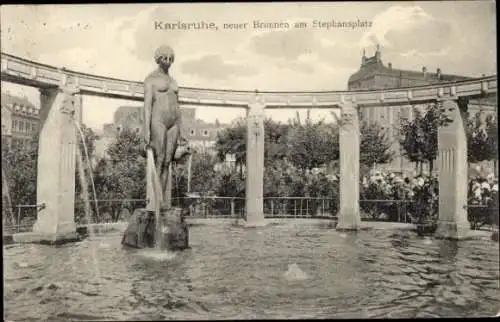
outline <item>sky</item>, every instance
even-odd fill
[[[364,48],[368,57],[374,54],[376,43],[380,45],[383,61],[398,69],[421,70],[424,65],[431,72],[440,67],[443,73],[471,76],[491,75],[496,73],[496,10],[494,1],[426,1],[376,2],[221,3],[35,5],[1,6],[1,51],[43,63],[87,73],[136,81],[141,81],[156,68],[153,55],[156,48],[166,43],[175,50],[175,61],[170,72],[180,86],[222,89],[276,91],[312,91],[345,90],[349,76],[359,69]],[[97,129],[112,121],[114,111],[121,105],[138,105],[133,102],[85,96],[83,100],[85,124]],[[210,122],[216,121],[229,122],[236,117],[246,115],[243,110],[225,108],[197,107],[197,118]],[[219,30],[169,30],[154,28],[160,23],[176,23],[177,21],[215,23]],[[37,89],[2,82],[2,90],[26,97],[39,108],[39,98]],[[255,20],[263,22],[308,22],[308,28],[272,29],[257,29],[252,26]],[[313,28],[313,21],[354,21],[369,22],[356,28]],[[295,116],[295,110],[265,111],[273,119],[284,121]],[[313,118],[332,118],[329,111],[311,110]],[[223,29],[224,24],[248,23],[248,29]]]

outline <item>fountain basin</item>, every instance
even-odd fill
[[[127,249],[120,244],[122,233],[112,231],[63,247],[49,247],[38,245],[17,245],[4,248],[4,281],[5,320],[43,320],[48,321],[71,320],[138,320],[275,319],[383,318],[446,317],[471,317],[493,316],[498,312],[498,281],[499,275],[498,244],[489,239],[464,241],[434,240],[429,244],[414,232],[402,231],[389,223],[373,223],[374,229],[355,234],[346,234],[309,224],[304,220],[289,220],[288,224],[272,225],[258,230],[235,227],[230,224],[193,226],[189,232],[191,250],[172,254],[148,249]],[[296,267],[289,269],[295,262],[305,276]]]
[[[82,236],[75,232],[70,232],[61,234],[55,233],[31,232],[23,232],[21,233],[17,233],[12,235],[12,239],[14,243],[32,243],[50,245],[59,245],[72,242],[80,241],[82,238]]]

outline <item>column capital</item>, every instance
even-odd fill
[[[470,97],[464,96],[462,97],[452,98],[440,99],[436,101],[437,107],[443,112],[447,114],[453,114],[455,108],[459,108],[458,109],[461,113],[467,112],[470,99]]]
[[[251,107],[257,104],[264,105],[265,107],[265,100],[261,93],[256,89],[254,93],[254,95],[252,95],[249,101],[248,106]]]
[[[255,101],[257,102],[253,102],[249,103],[247,110],[247,114],[250,116],[263,116],[265,113],[265,104]]]

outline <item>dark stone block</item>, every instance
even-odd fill
[[[437,223],[431,222],[427,222],[423,223],[420,223],[416,225],[416,227],[417,235],[422,237],[423,236],[429,236],[434,234],[437,228]]]
[[[491,237],[492,240],[498,242],[499,240],[499,233],[498,231],[494,231]]]
[[[122,241],[122,245],[140,249],[145,248],[155,248],[158,241],[158,247],[162,249],[175,250],[182,250],[189,247],[189,233],[187,224],[185,223],[183,210],[179,208],[174,208],[160,212],[160,219],[161,223],[157,230],[156,223],[155,212],[144,209],[136,209],[129,220],[128,226],[124,233]]]

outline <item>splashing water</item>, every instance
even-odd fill
[[[150,249],[146,250],[142,250],[139,252],[137,252],[137,256],[138,256],[156,261],[168,261],[174,259],[177,255],[177,253],[173,252],[160,251],[157,249]]]
[[[92,213],[90,205],[90,199],[88,193],[88,187],[85,175],[84,165],[82,153],[81,149],[79,144],[76,144],[76,150],[79,178],[82,190],[82,195],[84,202],[84,208],[87,224],[87,231],[90,237],[94,239],[94,232],[92,228],[91,221]],[[89,176],[91,180],[92,191],[94,195],[95,209],[97,218],[99,218],[98,208],[97,201],[97,195],[93,178],[91,165],[87,147],[84,135],[79,125],[75,120],[75,125],[77,130],[80,134],[80,136],[85,154],[89,171]],[[92,254],[95,270],[96,276],[100,282],[100,272],[98,260],[97,255],[97,251],[96,246],[92,244]]]
[[[163,199],[160,181],[156,170],[153,153],[152,149],[147,149],[147,165],[146,169],[147,175],[147,194],[149,199],[147,207],[148,209],[154,211],[155,217],[155,248],[159,249],[163,247],[163,238],[160,238],[161,234],[160,208],[160,204]]]
[[[87,188],[88,187],[84,173],[84,168],[82,155],[81,150],[77,144],[77,162],[78,166],[79,178],[81,184],[82,190],[82,195],[84,202],[84,206],[85,214],[87,222],[87,231],[92,240],[95,236],[92,228],[91,219],[91,214],[90,203]],[[91,244],[92,250],[92,254],[96,276],[100,281],[100,276],[99,263],[98,263],[96,247],[92,242]]]
[[[96,189],[93,178],[93,173],[89,155],[86,142],[85,143],[85,138],[82,130],[79,124],[75,120],[75,125],[80,135],[82,142],[82,144],[86,158],[89,171],[89,176],[91,180],[91,184],[93,193],[96,215],[98,219],[99,217],[99,212]]]
[[[6,197],[8,205],[6,205],[7,210],[8,208],[8,213],[10,216],[10,224],[14,226],[15,221],[14,216],[10,194],[7,180],[4,169],[2,164],[2,197]],[[4,227],[6,227],[5,222],[3,226]],[[3,218],[4,221],[7,218]]]
[[[288,280],[291,281],[296,281],[305,280],[309,278],[309,277],[296,263],[292,263],[294,264],[289,265],[288,270],[284,273],[284,277]]]

